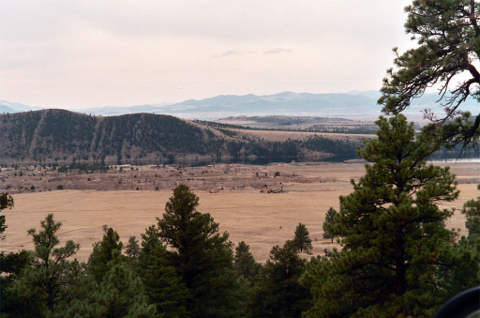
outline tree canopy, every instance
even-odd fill
[[[332,243],[335,237],[335,235],[332,229],[327,225],[329,224],[333,225],[335,222],[335,216],[338,212],[332,207],[330,207],[326,214],[324,223],[323,224],[323,228],[324,232],[323,234],[323,238],[330,238]]]
[[[12,286],[10,291],[19,295],[25,299],[33,299],[38,300],[39,311],[46,315],[58,312],[64,306],[74,299],[73,294],[68,291],[74,283],[75,278],[79,265],[77,261],[68,261],[67,259],[79,250],[79,245],[70,240],[66,242],[65,247],[56,247],[59,243],[56,233],[63,223],[59,222],[55,222],[53,218],[53,214],[49,214],[41,224],[42,231],[37,233],[35,229],[28,230],[28,234],[33,237],[34,249],[33,255],[35,259],[32,266],[26,266],[19,275],[18,279]]]
[[[396,55],[394,62],[396,68],[387,70],[388,77],[384,79],[384,83],[382,89],[383,95],[378,102],[383,105],[385,112],[395,114],[402,111],[409,106],[412,100],[423,95],[427,89],[433,87],[439,89],[439,100],[446,113],[440,117],[432,110],[425,110],[425,116],[434,123],[427,127],[433,133],[441,135],[448,146],[462,144],[464,148],[468,146],[478,147],[479,136],[480,114],[473,117],[468,112],[462,113],[460,107],[469,97],[480,100],[480,75],[477,62],[480,56],[480,3],[473,0],[414,0],[412,4],[404,9],[409,14],[405,26],[406,33],[412,35],[412,40],[417,40],[418,46],[399,55],[396,47],[394,51]]]
[[[339,236],[343,248],[341,252],[335,251],[331,258],[315,258],[309,265],[301,281],[306,286],[310,286],[315,300],[314,307],[304,317],[364,317],[381,312],[386,317],[412,316],[419,317],[432,315],[440,300],[439,280],[443,280],[437,274],[440,270],[452,264],[451,242],[456,233],[445,229],[443,222],[453,214],[452,210],[440,209],[435,204],[439,201],[451,201],[457,198],[456,183],[448,169],[426,164],[425,159],[435,146],[422,140],[422,136],[414,136],[413,123],[408,125],[405,116],[400,115],[388,119],[382,117],[376,122],[379,127],[377,139],[370,140],[363,149],[359,149],[359,155],[371,164],[366,164],[366,174],[357,182],[351,181],[355,191],[347,196],[340,196],[340,210],[333,224],[327,224],[334,234]]]
[[[475,200],[470,200],[465,203],[463,208],[462,213],[466,215],[466,219],[467,219],[465,224],[470,236],[474,236],[480,238],[480,196]],[[480,191],[480,184],[478,188]]]
[[[204,214],[197,211],[200,199],[185,185],[179,185],[173,190],[173,195],[166,204],[163,218],[158,220],[159,237],[170,248],[169,257],[183,283],[188,290],[190,296],[186,304],[186,310],[193,317],[205,317],[228,316],[231,308],[230,292],[235,280],[233,269],[233,259],[232,244],[228,239],[228,233],[219,234],[219,226],[208,213]]]
[[[14,206],[14,202],[12,196],[7,193],[1,193],[0,196],[0,211],[8,208],[12,208]],[[6,229],[7,228],[6,223],[6,219],[4,215],[0,215],[0,239],[3,239],[3,233]]]
[[[293,244],[302,252],[310,253],[313,248],[311,243],[312,241],[309,236],[309,232],[304,224],[300,223],[296,227],[294,235]]]

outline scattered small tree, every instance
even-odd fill
[[[131,260],[137,260],[139,255],[140,247],[138,243],[138,241],[135,236],[132,236],[129,238],[128,245],[126,246],[125,253]]]
[[[311,243],[312,241],[309,237],[309,232],[304,224],[300,223],[299,224],[295,230],[295,236],[292,242],[297,248],[298,249],[302,252],[310,253],[312,249],[313,248]]]
[[[323,224],[323,229],[324,233],[323,234],[323,238],[331,238],[331,242],[333,243],[333,241],[336,236],[334,233],[333,227],[332,226],[335,222],[335,216],[338,212],[332,207],[330,207],[326,214],[324,223]]]

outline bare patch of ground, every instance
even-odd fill
[[[287,116],[275,115],[273,116],[235,116],[223,118],[214,121],[214,122],[233,125],[248,126],[246,127],[256,128],[302,130],[310,129],[317,130],[332,130],[337,128],[342,129],[376,129],[374,122],[370,120],[362,121],[340,118],[325,117],[303,116]]]
[[[162,217],[165,205],[174,187],[181,183],[189,185],[200,198],[199,212],[211,214],[220,225],[220,230],[229,232],[231,241],[236,244],[242,240],[249,244],[256,259],[262,262],[268,259],[271,248],[293,238],[295,228],[300,222],[306,225],[313,242],[313,255],[323,255],[324,249],[331,249],[339,245],[323,238],[322,226],[326,212],[331,206],[338,210],[339,204],[338,195],[347,195],[353,190],[349,179],[359,179],[364,173],[364,163],[294,163],[260,166],[239,164],[185,168],[166,167],[162,168],[147,166],[111,169],[106,173],[80,174],[76,172],[61,173],[43,169],[2,169],[1,175],[4,190],[14,194],[15,208],[4,211],[8,227],[1,249],[7,252],[33,248],[32,239],[26,235],[29,228],[40,228],[40,223],[48,213],[53,213],[56,220],[64,223],[58,235],[62,242],[71,239],[82,246],[76,258],[85,262],[92,250],[92,244],[103,239],[102,225],[106,224],[116,230],[126,245],[130,236],[140,237],[146,228],[157,223],[156,217]],[[450,163],[452,172],[456,174],[459,181],[460,198],[453,203],[441,203],[442,207],[461,208],[466,201],[479,195],[476,185],[480,180],[480,166],[476,163]],[[448,228],[460,228],[461,234],[466,235],[464,218],[458,211],[447,223]],[[283,189],[282,193],[260,193],[260,189],[266,185],[271,189]],[[57,190],[58,185],[62,185],[65,190]],[[5,190],[6,185],[10,185],[9,189]]]

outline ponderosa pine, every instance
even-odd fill
[[[471,146],[478,148],[480,135],[480,115],[477,111],[474,117],[468,112],[461,112],[462,104],[469,99],[478,99],[480,92],[480,71],[476,62],[480,57],[480,2],[472,0],[414,0],[412,4],[404,8],[408,15],[405,25],[406,33],[411,35],[413,40],[418,41],[415,47],[401,54],[394,48],[395,56],[394,63],[396,67],[387,70],[388,76],[384,81],[382,89],[383,94],[377,103],[384,105],[384,111],[389,114],[396,114],[407,108],[415,98],[421,97],[430,87],[434,86],[438,88],[439,94],[437,104],[443,106],[444,111],[436,112],[425,110],[425,116],[431,120],[432,124],[426,127],[429,132],[441,135],[446,145],[454,147],[457,143],[464,147]]]
[[[453,214],[452,210],[438,208],[437,202],[454,200],[458,195],[454,178],[449,169],[427,164],[425,160],[436,148],[436,143],[425,141],[422,135],[415,137],[413,123],[409,124],[402,114],[389,119],[382,117],[375,123],[380,127],[377,133],[378,138],[370,140],[363,149],[359,149],[358,154],[367,161],[365,175],[358,182],[352,181],[354,192],[347,196],[340,196],[340,211],[334,224],[330,226],[335,235],[339,235],[342,251],[334,251],[332,258],[318,257],[310,262],[301,280],[302,284],[310,288],[314,297],[314,307],[305,313],[303,317],[391,317],[431,317],[442,300],[438,281],[443,278],[437,275],[443,267],[451,264],[453,260],[451,243],[456,233],[445,228],[444,222]]]
[[[298,224],[296,228],[294,234],[293,244],[302,252],[310,253],[312,249],[313,248],[311,243],[312,241],[309,236],[309,232],[305,225],[301,223]]]
[[[328,225],[328,224],[333,225],[333,224],[335,221],[335,216],[337,213],[337,211],[331,207],[330,207],[326,214],[324,223],[323,224],[323,228],[324,232],[323,234],[323,238],[330,238],[332,243],[335,237],[335,235]]]
[[[229,317],[234,314],[236,301],[232,295],[236,280],[233,268],[233,259],[232,244],[228,239],[228,233],[219,234],[219,226],[208,213],[203,214],[197,211],[200,199],[185,185],[179,185],[173,190],[173,195],[166,204],[163,218],[158,220],[159,238],[167,244],[171,265],[175,267],[178,275],[190,293],[186,305],[187,313],[192,317]]]

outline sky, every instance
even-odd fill
[[[406,17],[403,8],[411,2],[403,0],[261,0],[141,0],[74,0],[45,1],[31,0],[0,0],[0,99],[45,108],[65,108],[70,109],[107,106],[155,104],[213,97],[219,95],[270,95],[286,91],[314,93],[339,93],[354,90],[380,90],[387,69],[393,66],[393,47],[398,47],[401,52],[416,45],[404,31]]]

